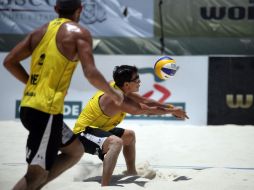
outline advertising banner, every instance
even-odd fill
[[[83,8],[79,23],[90,31],[92,35],[98,42],[94,51],[96,54],[147,55],[169,54],[172,55],[253,55],[254,49],[254,0],[164,0],[82,0]],[[31,31],[57,17],[54,8],[55,0],[0,0],[0,51],[8,52]]]
[[[248,125],[254,125],[254,85],[253,81],[254,77],[254,57],[209,57],[209,77],[208,104],[208,124],[211,125],[231,124]]]
[[[161,35],[161,15],[163,23],[164,37],[243,37],[254,37],[254,4],[253,0],[197,0],[193,1],[185,0],[173,0],[169,1],[145,0],[133,1],[123,0],[119,1],[113,0],[82,0],[84,9],[81,15],[80,23],[88,28],[94,37],[143,37],[147,38]],[[0,26],[1,24],[0,34],[25,34],[30,32],[34,29],[49,21],[57,16],[54,10],[55,0],[0,0]]]
[[[180,68],[174,77],[167,80],[160,80],[155,77],[153,68],[155,63],[159,56],[114,56],[96,55],[95,58],[97,68],[99,69],[108,81],[112,80],[113,69],[117,65],[134,65],[138,67],[141,81],[140,94],[146,97],[154,99],[164,103],[170,103],[185,110],[190,118],[189,120],[182,121],[174,119],[171,115],[159,116],[145,116],[147,115],[138,116],[128,115],[126,119],[135,119],[162,120],[174,122],[178,124],[182,124],[205,125],[207,116],[207,89],[208,61],[206,56],[188,56],[184,57],[178,56],[173,57]],[[80,64],[78,66],[74,73],[68,93],[65,100],[65,107],[64,113],[66,118],[73,119],[77,118],[77,113],[84,107],[88,100],[92,97],[96,90],[85,78]],[[5,89],[1,95],[1,101],[2,107],[0,116],[0,120],[13,119],[18,116],[18,102],[22,96],[24,85],[11,76],[4,68],[1,68],[0,80],[1,88]],[[28,70],[29,60],[26,60],[23,64]],[[0,56],[0,60],[2,60],[6,54],[1,53]],[[6,88],[4,86],[8,84]]]
[[[172,0],[168,1],[164,0],[163,2],[163,6],[161,6],[161,10],[163,17],[164,33],[165,37],[170,37],[168,38],[177,37],[254,37],[254,0],[197,0],[193,1],[189,0]],[[155,9],[155,23],[160,23],[160,13],[159,9]],[[160,36],[160,28],[157,27],[155,33],[156,36]]]
[[[119,1],[113,0],[83,0],[82,2],[84,10],[82,11],[80,19],[80,24],[87,27],[91,32],[94,37],[102,36],[135,37],[153,37],[153,0],[145,0],[133,1],[123,0]],[[25,34],[46,23],[57,16],[54,10],[54,7],[56,0],[0,0],[0,34]]]

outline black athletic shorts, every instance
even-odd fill
[[[102,160],[104,159],[104,155],[102,151],[102,146],[107,137],[113,135],[117,136],[121,138],[125,130],[126,129],[120,128],[115,128],[109,131],[104,131],[98,128],[86,127],[86,130],[78,134],[79,138],[82,143],[84,147],[85,152],[95,155],[99,155],[97,156]]]
[[[26,150],[26,160],[28,164],[33,165],[39,165],[43,168],[47,170],[51,169],[52,166],[57,156],[58,152],[60,148],[66,146],[74,141],[76,137],[73,133],[63,121],[63,115],[61,114],[53,115],[43,112],[37,110],[32,108],[26,107],[21,107],[20,114],[21,121],[24,126],[29,132],[27,140]]]

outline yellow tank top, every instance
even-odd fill
[[[23,98],[21,102],[21,106],[26,107],[31,107],[38,110],[48,113],[53,114],[58,114],[63,112],[64,99],[70,84],[71,78],[78,62],[69,60],[59,52],[56,42],[56,36],[60,26],[64,23],[71,20],[63,18],[58,18],[51,21],[48,26],[47,30],[45,34],[40,42],[33,52],[32,55],[30,70],[30,76],[25,88]]]
[[[98,91],[89,101],[85,107],[82,111],[77,120],[73,130],[75,134],[85,131],[86,127],[99,128],[105,131],[108,131],[112,129],[118,125],[125,117],[126,113],[125,112],[121,112],[111,117],[108,116],[103,113],[100,107],[99,102],[100,97],[105,93],[101,91]],[[113,81],[110,85],[117,89],[119,89],[115,84]]]

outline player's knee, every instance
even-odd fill
[[[123,139],[124,139],[124,143],[125,145],[129,145],[133,143],[135,143],[136,140],[135,133],[133,130],[125,130],[124,136]]]
[[[108,137],[109,142],[109,146],[111,146],[118,149],[118,150],[122,150],[121,149],[123,145],[123,140],[120,138],[116,136],[112,135],[113,136]]]
[[[32,189],[36,189],[38,187],[42,184],[46,182],[48,175],[48,171],[47,171],[43,169],[39,166],[35,165],[31,166],[29,166],[26,174],[25,177],[28,188]]]

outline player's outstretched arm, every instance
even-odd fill
[[[128,94],[128,97],[135,101],[135,102],[144,104],[151,107],[153,106],[157,106],[165,108],[169,108],[169,105],[168,104],[164,104],[152,99],[148,98],[142,96],[137,93],[132,93]]]
[[[173,110],[172,115],[180,119],[189,119],[189,118],[186,112],[183,110],[179,108],[169,108],[169,110]]]
[[[181,119],[185,119],[185,118],[189,119],[189,118],[186,113],[186,112],[181,109],[177,108],[176,108],[171,104],[164,104],[152,99],[147,98],[143,97],[140,95],[136,93],[131,93],[127,96],[129,97],[134,101],[143,105],[143,107],[146,107],[146,109],[150,107],[150,109],[156,109],[154,110],[161,108],[166,109],[167,114],[169,113],[176,117]],[[157,111],[160,112],[162,111]],[[164,114],[163,112],[162,114]]]
[[[123,100],[123,96],[122,92],[115,89],[110,86],[104,77],[101,73],[96,67],[94,62],[94,58],[92,50],[92,38],[90,34],[91,33],[84,29],[82,29],[82,34],[77,40],[77,44],[78,56],[82,65],[82,67],[84,74],[88,80],[92,85],[98,89],[99,89],[110,95],[110,96],[116,103],[117,104],[121,104]]]
[[[188,117],[187,116],[186,114],[182,109],[176,108],[172,108],[156,106],[149,106],[145,104],[141,103],[138,103],[128,96],[125,96],[123,103],[119,106],[114,107],[112,106],[110,107],[114,110],[118,110],[121,111],[134,115],[143,115],[141,114],[150,115],[157,115],[172,114],[179,118],[183,119]]]

